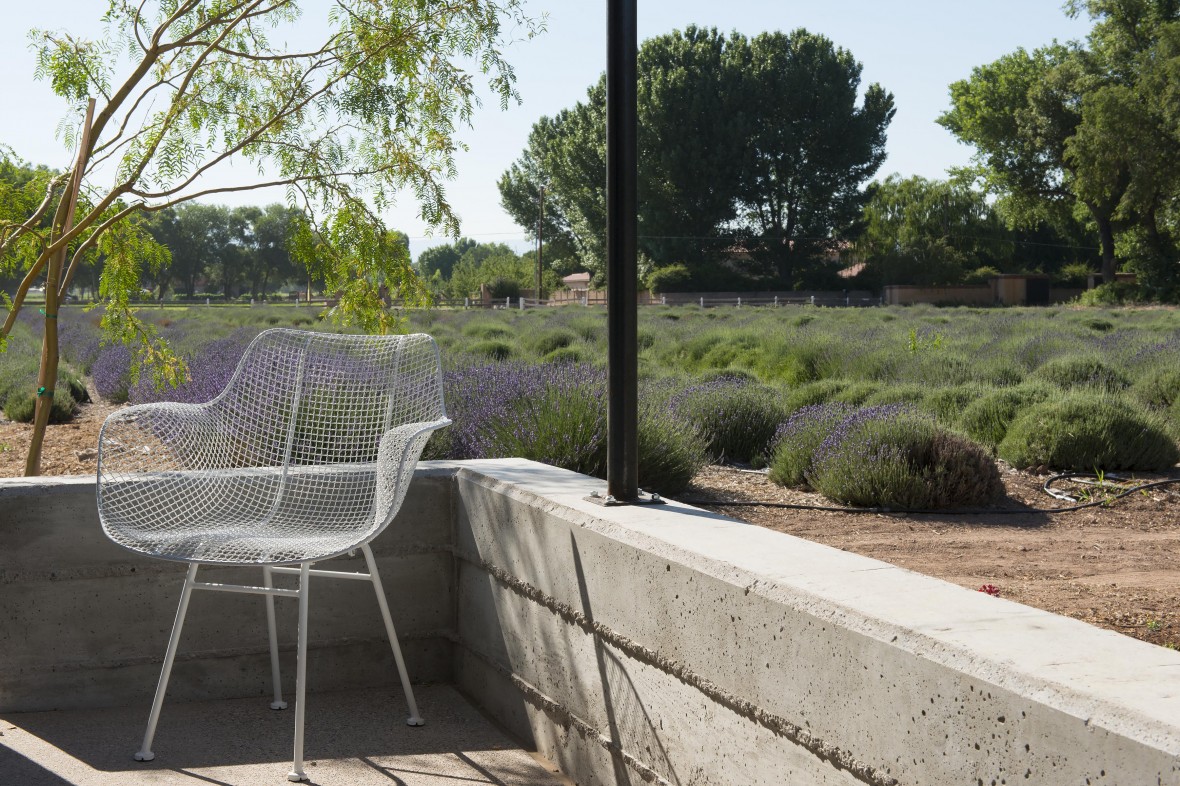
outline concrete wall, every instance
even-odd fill
[[[101,531],[97,516],[94,477],[0,480],[0,711],[24,711],[150,702],[176,611],[185,565],[145,558],[111,543]],[[372,545],[411,674],[418,681],[449,680],[455,603],[451,553],[453,486],[450,469],[419,469],[400,515]],[[264,600],[257,596],[197,591],[191,602],[168,695],[175,699],[267,695],[270,689]],[[371,585],[362,582],[319,579],[312,584],[309,616],[309,684],[315,690],[398,683]],[[285,682],[293,689],[297,602],[283,598],[275,600]],[[261,570],[202,569],[203,580],[261,584]],[[341,570],[364,569],[363,557],[333,561]]]
[[[602,508],[583,499],[603,482],[521,460],[428,464],[419,470],[400,519],[374,544],[415,680],[452,681],[581,784],[1014,784],[1180,784],[1180,654],[877,562],[684,506]],[[137,557],[108,543],[96,523],[91,479],[58,479],[45,482],[4,481],[0,491],[0,711],[147,702],[155,683],[181,581],[180,567]],[[201,592],[194,597],[170,697],[266,695],[269,680],[262,599]],[[312,586],[311,688],[396,683],[368,586],[321,579]],[[293,602],[280,600],[287,677],[292,676]]]
[[[458,474],[459,627],[456,678],[463,688],[582,784],[977,784],[1177,784],[1180,779],[1180,654],[861,557],[682,506],[602,508],[582,499],[602,483],[556,469],[534,471],[524,462],[475,463]]]

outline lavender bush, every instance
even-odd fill
[[[926,416],[907,413],[888,415],[869,411],[832,435],[816,450],[811,483],[824,495],[847,504],[934,509],[986,503],[1003,494],[1003,488],[996,465],[979,446],[960,436],[939,426]]]
[[[59,320],[59,349],[61,357],[83,374],[89,374],[101,350],[100,341],[100,333],[97,315],[84,313],[76,309],[61,309]]]
[[[811,455],[810,465],[804,472],[808,484],[827,497],[844,504],[905,509],[932,509],[985,503],[1002,494],[1003,487],[994,463],[978,445],[939,426],[932,418],[903,405],[859,408],[832,426],[835,419],[830,411],[822,409],[800,420],[823,420],[816,430],[831,428]],[[800,433],[808,427],[803,421],[796,427]]]
[[[486,420],[476,428],[480,452],[487,457],[521,457],[600,477],[605,474],[606,444],[606,403],[604,378],[588,367],[568,365],[560,368],[544,366],[557,372],[543,375],[509,401],[503,416]]]
[[[950,425],[957,423],[966,407],[987,393],[990,389],[976,383],[968,383],[947,387],[940,387],[929,390],[921,399],[920,404],[921,409],[931,414],[941,423]]]
[[[792,414],[790,418],[778,428],[773,440],[769,476],[772,482],[785,486],[806,486],[814,452],[830,432],[854,411],[854,407],[841,403],[828,403],[807,406]]]
[[[106,346],[100,350],[93,364],[92,373],[95,389],[100,396],[110,402],[118,404],[127,402],[131,384],[132,350],[128,347],[120,343]]]
[[[1053,389],[1042,385],[1029,384],[1011,388],[1001,388],[986,392],[963,409],[956,425],[970,438],[994,451],[1004,438],[1013,419],[1022,411],[1028,407],[1046,400],[1053,395]]]
[[[1033,377],[1065,389],[1086,388],[1109,392],[1118,392],[1130,386],[1130,380],[1126,374],[1098,357],[1071,355],[1050,360],[1036,370]]]
[[[708,383],[687,388],[683,393],[673,398],[671,405],[678,415],[696,426],[705,440],[709,454],[716,460],[746,463],[766,456],[769,445],[779,425],[788,414],[779,394],[774,389],[736,377],[720,377]]]
[[[802,385],[790,391],[786,396],[784,403],[784,407],[788,414],[810,406],[826,403],[833,400],[849,388],[850,383],[844,380],[826,379]]]
[[[4,404],[4,415],[10,420],[23,423],[31,423],[34,419],[36,404],[36,393],[31,389],[15,391],[9,395]],[[68,386],[60,382],[52,400],[48,422],[54,424],[69,422],[77,413],[77,403]]]
[[[542,364],[507,363],[478,365],[450,370],[444,376],[446,403],[454,425],[432,436],[423,457],[460,459],[510,457],[523,457],[600,477],[605,475],[606,447],[606,381],[604,370],[585,364]],[[671,494],[683,488],[705,462],[703,442],[693,428],[666,409],[649,402],[640,413],[639,444],[642,488]]]
[[[1135,384],[1131,393],[1141,402],[1152,409],[1166,410],[1180,400],[1180,370],[1172,366],[1168,366],[1160,368],[1155,368],[1143,375]]]
[[[559,349],[569,347],[578,341],[578,336],[573,331],[566,329],[554,329],[537,333],[527,340],[527,345],[532,352],[539,357],[543,357]]]
[[[1137,409],[1114,397],[1089,394],[1073,394],[1045,401],[1028,408],[1012,422],[998,448],[999,456],[1019,468],[1042,466],[1083,471],[1107,470],[1162,471],[1173,467],[1180,459],[1180,450],[1167,432],[1164,421],[1155,413]]]
[[[130,385],[129,375],[130,353],[127,351],[128,379],[129,387],[126,400],[136,403],[167,401],[191,403],[203,403],[217,396],[227,385],[248,345],[259,331],[254,328],[240,328],[227,337],[209,342],[198,351],[186,353],[185,360],[189,373],[189,379],[175,388],[157,388],[145,374],[134,385]],[[95,380],[98,385],[99,369],[106,363],[105,354],[96,365]]]
[[[709,462],[706,441],[695,426],[660,404],[657,398],[641,401],[638,438],[639,468],[639,484],[642,489],[667,494],[679,492],[687,486],[695,475]]]

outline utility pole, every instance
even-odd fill
[[[542,259],[543,241],[544,201],[546,188],[544,184],[539,187],[539,213],[537,225],[536,258],[537,258],[536,271],[536,282],[535,297],[539,305],[542,298],[542,277],[543,263]]]

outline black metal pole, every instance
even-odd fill
[[[637,269],[637,0],[608,0],[607,40],[607,250],[608,354],[608,431],[607,474],[608,494],[620,501],[633,501],[638,498]]]

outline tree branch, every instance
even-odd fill
[[[141,203],[134,203],[123,209],[97,227],[79,246],[75,251],[72,257],[59,289],[59,298],[64,298],[67,292],[77,268],[84,253],[94,246],[100,235],[116,223],[136,211],[145,209]]]
[[[0,259],[6,254],[13,242],[34,228],[44,216],[52,203],[56,190],[66,177],[65,173],[51,179],[47,186],[45,198],[33,214],[23,223],[13,228],[6,228],[0,235]]]

